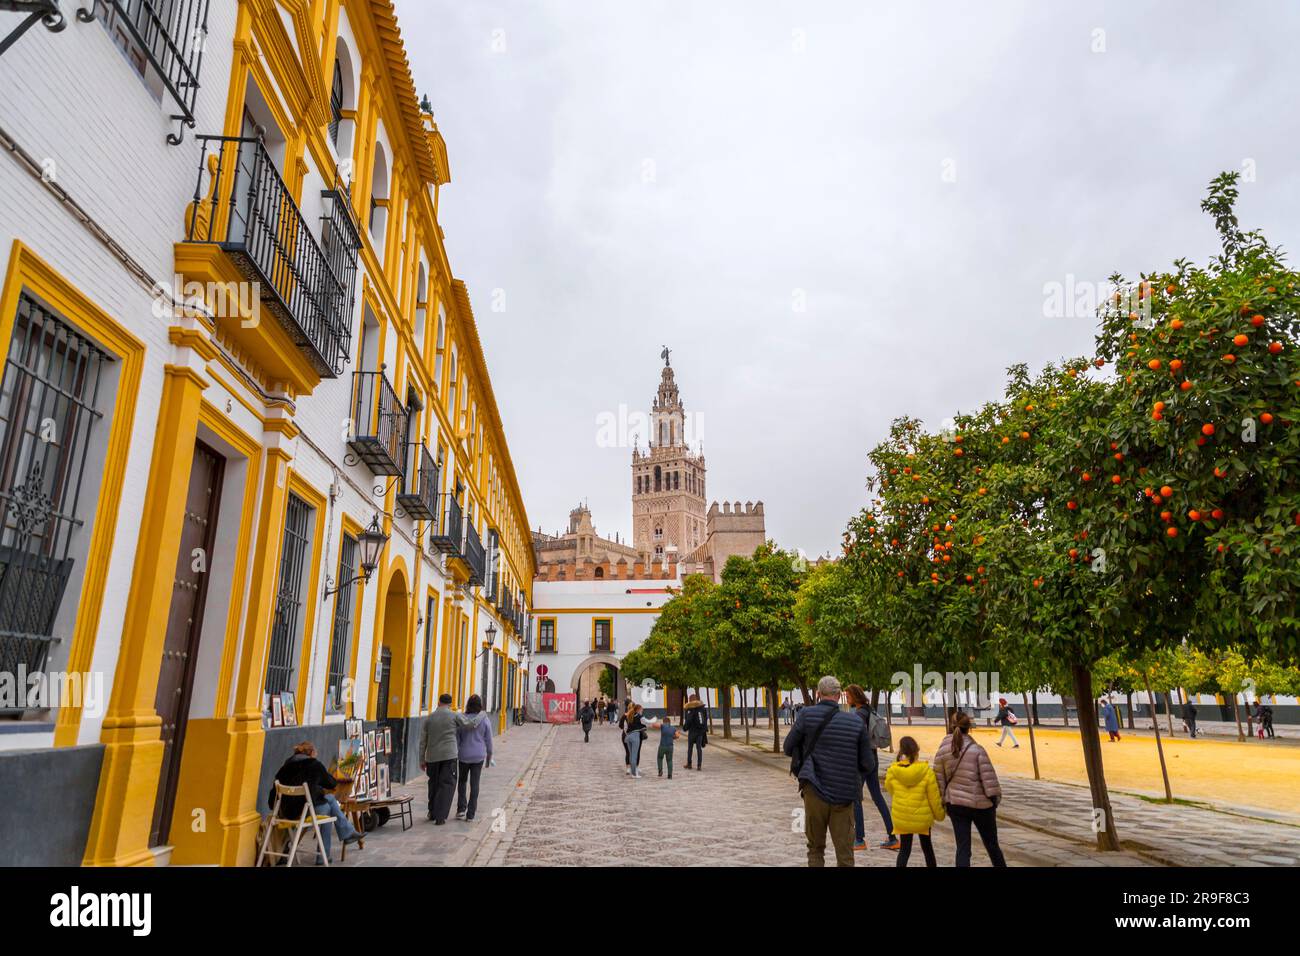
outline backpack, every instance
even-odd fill
[[[892,733],[889,724],[873,711],[870,710],[867,723],[868,736],[870,745],[873,749],[879,750],[883,749],[887,750],[892,748]]]

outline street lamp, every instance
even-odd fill
[[[326,589],[324,593],[325,598],[357,582],[368,581],[379,563],[379,557],[390,537],[379,527],[379,517],[375,515],[369,527],[357,535],[357,539],[360,552],[359,568],[362,573],[334,587],[332,577],[326,576]]]

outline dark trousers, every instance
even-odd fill
[[[1196,719],[1193,717],[1185,717],[1185,722],[1187,725],[1190,736],[1195,738],[1197,734],[1196,723]]]
[[[802,793],[805,815],[805,830],[809,867],[824,867],[827,835],[828,830],[833,845],[838,867],[854,867],[852,803],[833,805],[825,802],[811,785],[805,784]]]
[[[458,760],[450,759],[427,764],[428,784],[428,815],[436,821],[445,821],[449,814],[452,800],[456,785]]]
[[[663,775],[665,762],[666,760],[667,768],[667,775],[668,779],[672,779],[673,761],[673,747],[660,747],[657,752],[657,767],[659,775]]]
[[[913,843],[913,834],[907,833],[898,835],[900,843],[900,848],[896,862],[896,867],[907,867]],[[937,863],[930,834],[918,834],[920,845],[927,867],[937,867]]]
[[[703,737],[691,736],[688,739],[688,754],[686,766],[689,770],[692,766],[692,758],[694,753],[695,767],[702,768]]]
[[[459,762],[459,774],[457,788],[457,814],[466,813],[467,819],[473,819],[476,812],[480,787],[480,778],[484,763],[482,761],[474,763]],[[467,803],[466,796],[467,782],[469,787],[469,797]]]
[[[624,733],[622,743],[625,755],[625,765],[630,767],[630,752],[629,752],[626,734]]]
[[[881,789],[878,775],[872,774],[867,774],[864,779],[874,803],[881,816],[888,837],[893,837],[893,824],[888,804]],[[863,812],[863,802],[859,800],[854,803],[855,838],[857,842],[865,842],[865,824]]]
[[[1003,867],[1007,865],[998,842],[996,823],[996,812],[994,808],[975,809],[950,803],[948,813],[951,819],[956,845],[956,857],[955,866],[960,867],[969,867],[971,860],[971,828],[972,822],[979,834],[992,865],[996,867]]]
[[[584,722],[582,725],[584,733],[584,743],[589,742],[589,734],[592,726],[590,722]]]

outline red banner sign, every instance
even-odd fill
[[[543,710],[546,722],[553,723],[572,723],[576,720],[577,702],[577,693],[544,693],[542,697],[543,701]]]

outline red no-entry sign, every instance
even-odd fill
[[[539,664],[536,669],[536,673],[538,677],[545,678],[549,672],[549,667],[545,664]]]

